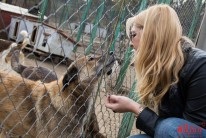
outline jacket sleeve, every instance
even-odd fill
[[[183,114],[183,117],[188,120],[196,124],[205,128],[206,128],[206,125],[202,125],[205,123],[206,115],[205,111],[206,111],[206,73],[206,63],[202,65],[193,73],[194,74],[190,77],[187,88],[187,93],[186,102]]]
[[[147,134],[151,136],[154,136],[155,132],[155,127],[159,118],[159,116],[153,111],[147,107],[139,114],[139,115],[136,120],[136,125],[137,129],[139,129],[143,131]]]

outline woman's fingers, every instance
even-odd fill
[[[112,95],[108,95],[106,98],[105,106],[110,109],[114,112],[122,113],[125,112],[134,112],[134,108],[135,109],[139,107],[139,104],[134,101],[133,100],[129,98],[124,96]]]
[[[106,107],[111,109],[114,110],[115,110],[116,107],[118,103],[116,99],[116,96],[114,95],[110,95],[106,97],[106,101],[105,105]]]
[[[113,103],[117,103],[118,101],[118,97],[120,96],[114,95],[109,95],[108,97],[110,102]]]

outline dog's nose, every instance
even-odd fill
[[[111,50],[109,54],[112,55],[115,53],[112,51]]]

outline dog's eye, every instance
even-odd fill
[[[89,57],[88,61],[90,61],[94,60],[94,57]]]

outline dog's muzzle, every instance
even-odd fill
[[[101,60],[105,61],[103,62],[104,64],[100,66],[98,70],[99,70],[97,73],[97,75],[101,75],[102,72],[108,74],[106,75],[110,75],[112,72],[112,68],[115,63],[116,59],[115,58],[114,52],[110,52],[108,56],[107,54],[107,59],[106,56],[102,56]]]

